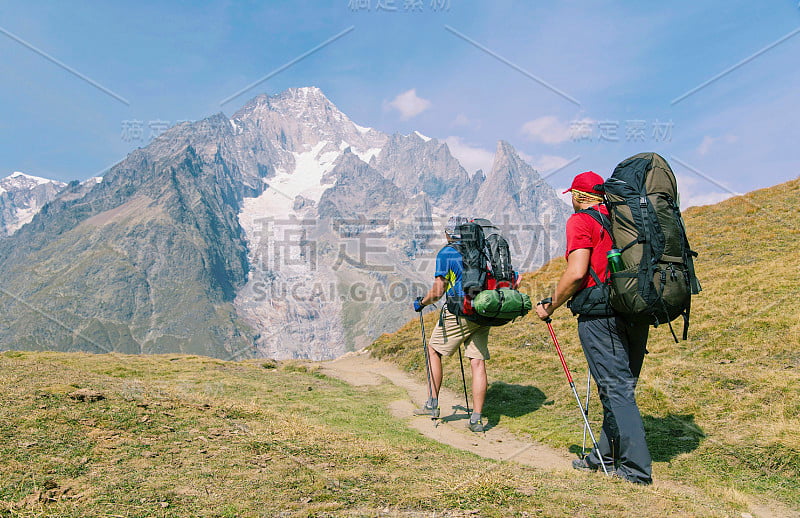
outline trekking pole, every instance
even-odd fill
[[[471,413],[470,406],[469,408],[469,403],[465,378],[465,374],[460,346],[459,346],[458,350],[461,369],[462,379],[465,397],[466,407],[466,411],[468,415]]]
[[[423,316],[421,311],[420,314],[420,322],[422,337],[423,349],[425,358],[427,379],[428,385],[428,403],[432,398],[432,372],[430,364],[429,353],[428,349]]]
[[[552,326],[552,319],[548,317],[545,321],[561,362],[563,368],[574,396],[581,412],[585,427],[588,431],[595,449],[600,456],[599,446],[596,440],[593,432],[589,424],[588,418],[576,389],[573,379],[567,365],[563,354]],[[601,466],[605,474],[609,475],[605,465],[605,461],[601,458]],[[541,301],[542,305],[552,303],[552,299],[548,298]]]
[[[584,413],[586,416],[586,420],[584,426],[583,435],[582,448],[581,452],[582,458],[586,456],[586,445],[587,429],[586,422],[588,422],[589,403],[591,386],[591,374],[590,370],[587,374],[587,382],[586,399],[586,403],[584,409]]]

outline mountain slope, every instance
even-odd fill
[[[481,181],[473,181],[458,161],[452,156],[446,143],[430,138],[426,140],[414,133],[407,136],[395,134],[390,137],[379,154],[370,161],[371,165],[384,173],[389,180],[408,193],[425,193],[433,204],[448,208],[454,208],[473,203]]]
[[[251,340],[245,337],[250,331],[238,321],[231,302],[238,286],[243,283],[247,271],[246,246],[236,219],[236,207],[224,202],[233,197],[222,164],[207,164],[190,148],[168,160],[154,163],[146,152],[135,153],[114,169],[90,193],[71,198],[70,188],[10,240],[0,244],[0,266],[5,278],[0,319],[8,324],[0,330],[0,342],[13,349],[53,349],[145,353],[180,351],[227,356],[251,353]],[[134,168],[138,174],[131,177],[127,168]]]
[[[558,198],[554,189],[545,182],[534,168],[524,161],[509,143],[500,140],[497,146],[492,169],[481,184],[474,201],[475,211],[490,218],[511,239],[510,244],[514,253],[514,266],[521,271],[530,271],[562,253],[565,243],[562,230],[570,213],[569,207]]]
[[[794,201],[800,193],[800,179],[710,206],[691,208],[684,214],[691,244],[700,254],[695,265],[704,289],[693,301],[689,340],[675,345],[667,328],[653,329],[637,393],[655,466],[655,478],[673,478],[704,487],[709,493],[738,492],[777,499],[800,512],[800,401],[800,321],[794,301],[800,281],[800,269],[788,258],[800,240],[800,213]],[[580,436],[581,420],[544,325],[531,315],[517,322],[490,332],[491,361],[486,366],[496,391],[506,384],[539,391],[555,404],[520,416],[503,398],[486,401],[485,414],[492,421],[562,449],[573,448]],[[418,323],[412,320],[399,333],[382,337],[370,348],[374,355],[394,360],[424,379]],[[554,327],[577,385],[585,383],[587,372],[577,336],[575,321],[563,308],[554,317]],[[550,294],[566,263],[560,257],[535,273],[524,276],[523,288],[535,301]],[[446,368],[446,383],[457,390],[461,383],[458,366],[450,362]],[[591,405],[595,424],[600,420],[596,396]],[[436,314],[429,314],[428,325],[433,326]]]

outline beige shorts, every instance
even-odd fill
[[[458,318],[452,314],[445,308],[442,313],[442,317],[434,329],[430,339],[429,345],[436,351],[445,356],[451,356],[462,344],[466,343],[465,355],[469,358],[488,360],[490,356],[488,349],[488,337],[490,328],[486,326],[481,326],[462,317]]]

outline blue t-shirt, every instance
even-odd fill
[[[438,253],[436,258],[435,273],[435,277],[444,277],[447,287],[447,295],[452,296],[463,296],[464,292],[462,286],[462,281],[463,263],[461,254],[452,246],[444,246]]]

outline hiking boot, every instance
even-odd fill
[[[470,422],[468,426],[469,430],[476,433],[480,433],[485,432],[485,429],[483,424],[479,421],[475,422]]]
[[[422,407],[414,410],[413,414],[419,416],[428,416],[435,419],[439,417],[440,411],[439,407],[431,408],[426,404]]]
[[[652,485],[652,479],[648,479],[644,480],[637,478],[634,479],[629,477],[618,469],[611,474],[612,478],[619,479],[633,484],[642,485]]]
[[[595,472],[599,469],[599,466],[589,462],[586,457],[581,459],[573,459],[572,464],[572,468],[580,471]]]

